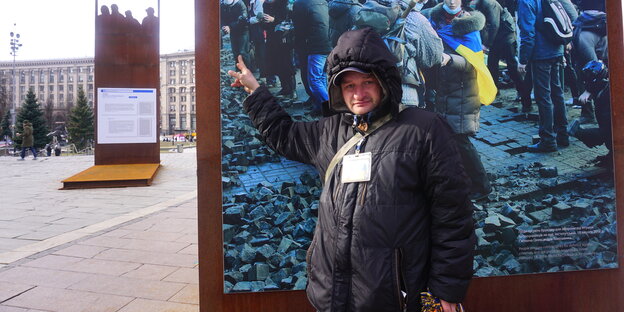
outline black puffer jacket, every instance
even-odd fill
[[[393,118],[369,136],[362,147],[362,152],[372,152],[372,176],[369,182],[353,183],[341,183],[342,164],[338,164],[323,188],[320,200],[318,222],[308,254],[308,298],[318,311],[348,311],[401,312],[406,303],[400,294],[401,288],[408,294],[407,311],[420,311],[419,293],[428,288],[435,295],[451,302],[462,301],[472,275],[474,239],[471,203],[468,199],[467,179],[451,136],[452,131],[443,119],[435,114],[415,108],[410,108],[397,112],[401,93],[400,77],[394,59],[379,36],[370,29],[345,32],[328,58],[328,77],[332,76],[343,68],[351,66],[372,70],[379,79],[386,94],[381,111],[392,112]],[[355,133],[351,127],[352,115],[345,108],[337,87],[330,87],[331,105],[338,114],[312,122],[294,122],[265,87],[260,87],[244,101],[244,107],[270,147],[287,158],[314,165],[322,177],[335,153]]]
[[[329,37],[329,21],[328,4],[326,0],[296,0],[293,4],[293,11],[292,16],[295,38],[295,49],[300,57],[312,54],[320,54],[325,55],[331,51],[331,47]]]

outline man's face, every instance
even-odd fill
[[[444,3],[451,9],[455,9],[460,6],[462,1],[460,0],[444,0]]]
[[[373,110],[380,104],[382,97],[382,89],[376,77],[372,74],[366,74],[353,71],[350,71],[343,74],[344,76],[340,82],[340,86],[344,101],[351,112],[357,115],[363,115]]]

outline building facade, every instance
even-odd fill
[[[70,110],[76,102],[79,87],[83,88],[87,97],[89,105],[93,106],[95,93],[94,86],[94,58],[78,58],[74,59],[15,61],[15,76],[13,77],[13,62],[0,62],[0,85],[8,91],[10,107],[15,100],[16,108],[20,107],[24,100],[29,89],[35,93],[43,109],[49,114],[48,119],[52,119],[51,123],[61,123],[65,121]],[[194,50],[176,53],[161,55],[160,64],[160,127],[162,135],[169,135],[179,133],[195,133],[196,125],[195,109],[196,105],[195,86],[195,69]]]

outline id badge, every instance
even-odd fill
[[[342,162],[342,174],[341,179],[342,183],[362,182],[366,182],[370,180],[371,174],[372,156],[371,152],[365,152],[367,153],[362,153],[350,155],[344,155]]]

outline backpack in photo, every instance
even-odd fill
[[[573,34],[572,22],[562,5],[558,0],[541,0],[543,20],[541,27],[542,32],[552,43],[565,45],[572,41]]]

